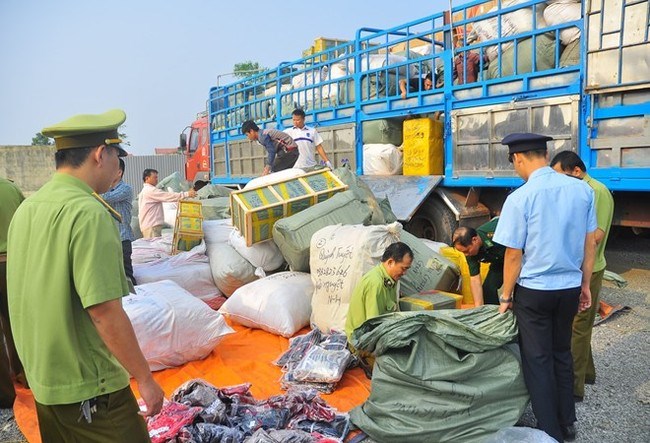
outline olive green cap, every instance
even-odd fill
[[[45,136],[54,138],[57,150],[91,147],[103,145],[109,145],[113,146],[119,150],[119,156],[126,156],[127,152],[119,145],[122,141],[119,137],[117,128],[123,124],[126,119],[126,115],[124,111],[119,109],[114,109],[101,114],[84,114],[76,115],[54,125],[45,128],[40,132]]]

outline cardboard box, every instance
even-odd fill
[[[462,300],[462,296],[456,297],[450,296],[451,294],[440,291],[427,291],[427,292],[399,298],[400,311],[438,310],[445,309],[457,309],[460,305],[459,301]]]
[[[435,120],[428,118],[421,118],[417,119],[408,119],[403,122],[403,144],[404,156],[403,175],[442,175],[444,171],[443,125],[441,121]]]
[[[233,224],[245,239],[247,246],[272,238],[273,226],[279,219],[290,216],[330,198],[339,192],[344,191],[349,187],[328,169],[310,172],[284,181],[232,192],[230,198]]]

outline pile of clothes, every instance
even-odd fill
[[[340,414],[319,397],[314,389],[293,389],[284,394],[257,401],[250,392],[250,383],[220,389],[200,379],[195,379],[185,383],[172,394],[170,401],[166,401],[160,413],[148,419],[147,425],[152,443],[176,442],[181,443],[209,443],[218,442],[241,443],[268,443],[281,442],[304,443],[341,443],[349,431],[349,418],[347,414]]]
[[[292,338],[289,343],[289,349],[274,363],[282,368],[284,373],[281,382],[282,389],[301,388],[310,388],[328,394],[334,391],[344,372],[350,366],[355,364],[356,360],[347,348],[347,338],[345,334],[337,332],[327,335],[322,334],[318,328],[315,328],[307,334]]]

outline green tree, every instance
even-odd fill
[[[124,131],[126,127],[126,125],[123,125],[119,127],[118,132],[118,136],[122,141],[121,145],[131,146],[131,145],[130,141],[127,141],[128,135],[126,135],[126,133],[119,131]]]
[[[233,75],[240,78],[245,78],[262,71],[266,70],[268,68],[263,67],[257,62],[249,60],[244,62],[236,63],[233,68]]]
[[[54,145],[53,140],[42,134],[42,133],[38,132],[32,139],[32,145]]]

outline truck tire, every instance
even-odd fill
[[[450,245],[453,232],[459,226],[454,214],[444,202],[435,196],[430,196],[422,205],[415,214],[405,228],[409,232],[418,237],[425,238]]]

